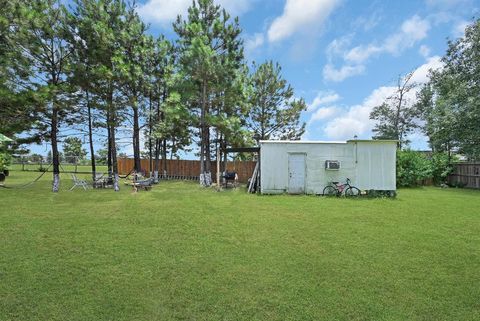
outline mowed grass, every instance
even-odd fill
[[[9,166],[9,169],[14,172],[19,171],[23,171],[38,172],[41,168],[44,170],[48,170],[48,172],[52,172],[54,170],[50,164],[29,163],[21,164],[17,163]],[[74,172],[76,171],[82,173],[91,172],[91,165],[80,165],[64,164],[60,164],[60,170],[64,172]],[[104,172],[106,173],[108,169],[106,165],[96,165],[96,169],[98,173]],[[25,177],[24,175],[21,176]],[[35,174],[30,174],[33,175]]]
[[[428,188],[400,190],[397,199],[372,199],[364,200],[332,199],[310,196],[267,196],[249,195],[239,189],[219,193],[187,182],[162,182],[151,191],[134,194],[124,185],[119,193],[108,190],[68,191],[72,181],[64,174],[61,193],[50,193],[51,174],[47,174],[40,181],[25,189],[0,189],[0,320],[456,320],[480,320],[480,191]],[[38,174],[13,172],[6,185],[20,186]]]

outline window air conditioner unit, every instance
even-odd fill
[[[340,168],[340,162],[338,161],[331,160],[327,160],[325,163],[325,169],[328,170],[339,170]]]

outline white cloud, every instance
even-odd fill
[[[250,0],[216,0],[215,2],[225,8],[227,12],[233,16],[239,16],[249,11],[251,8],[254,1]]]
[[[329,107],[324,107],[320,108],[313,113],[309,121],[309,124],[316,121],[323,120],[330,118],[336,115],[337,115],[340,110],[341,109],[335,106],[331,106]]]
[[[385,86],[374,90],[369,97],[366,98],[362,104],[351,106],[344,115],[335,118],[328,122],[325,127],[325,134],[330,138],[336,140],[340,140],[351,139],[356,135],[363,137],[370,132],[374,124],[369,118],[371,112],[374,107],[380,105],[387,97],[391,96],[395,89],[395,87]]]
[[[368,31],[374,28],[379,24],[382,19],[381,15],[380,15],[379,11],[375,11],[367,17],[363,16],[358,17],[352,24],[356,29],[362,28],[364,31]]]
[[[376,46],[372,44],[365,46],[359,46],[355,47],[346,53],[345,54],[344,59],[347,61],[355,63],[361,63],[367,60],[370,56],[383,50],[381,47]]]
[[[189,0],[149,0],[144,4],[140,4],[137,9],[140,16],[148,22],[155,24],[166,24],[172,22],[178,14],[185,15],[188,7],[191,4]]]
[[[385,52],[394,55],[398,55],[406,49],[410,48],[419,41],[427,37],[430,26],[428,20],[420,18],[417,14],[404,21],[398,31],[385,38],[380,44],[371,43],[366,45],[360,45],[348,50],[345,49],[351,41],[352,36],[343,37],[335,40],[330,43],[326,50],[328,62],[323,71],[323,75],[325,80],[340,82],[350,77],[361,74],[365,71],[365,62],[371,57]],[[339,57],[343,59],[344,63],[340,68],[335,68],[332,62],[334,57]]]
[[[360,104],[349,107],[342,115],[327,122],[324,132],[329,139],[340,140],[351,139],[355,134],[362,138],[370,138],[374,123],[369,117],[373,108],[381,104],[396,91],[396,86],[383,86],[376,89]],[[421,84],[425,83],[428,79],[428,74],[430,69],[434,69],[441,68],[442,64],[439,56],[435,56],[428,59],[426,63],[416,69],[412,77],[412,81]],[[416,96],[417,90],[409,91],[407,99],[413,102]]]
[[[286,0],[286,1],[282,15],[276,18],[269,27],[268,34],[268,40],[271,42],[279,41],[289,37],[297,32],[307,30],[311,31],[313,28],[317,27],[323,23],[333,11],[340,1],[338,0]]]
[[[344,54],[344,59],[349,62],[358,63],[362,63],[369,59],[373,55],[387,52],[397,56],[399,54],[404,50],[413,46],[417,42],[427,37],[430,26],[428,20],[420,18],[420,17],[416,15],[404,21],[399,31],[387,37],[379,46],[372,43],[367,45],[361,45],[353,48]]]
[[[334,140],[345,140],[352,139],[356,136],[359,137],[368,127],[366,122],[362,122],[361,120],[349,117],[341,117],[339,118],[335,118],[333,121],[329,122],[325,128],[325,132],[328,137]]]
[[[466,27],[470,24],[470,22],[465,20],[463,20],[459,22],[454,26],[452,33],[454,37],[460,37],[464,36]]]
[[[416,41],[424,39],[427,35],[430,28],[430,23],[425,19],[420,18],[418,15],[414,15],[413,17],[403,22],[401,29],[401,31],[404,37],[407,38],[408,42],[412,41]]]
[[[324,67],[323,72],[323,76],[325,80],[330,81],[336,82],[340,82],[347,78],[357,75],[362,74],[365,70],[365,66],[361,65],[345,65],[338,69],[332,64],[330,63]]]
[[[342,37],[334,39],[334,40],[329,43],[326,49],[326,54],[329,61],[333,60],[336,56],[338,56],[343,55],[347,48],[351,43],[351,41],[353,37],[352,33],[351,35],[342,36]]]
[[[148,22],[154,24],[166,25],[174,21],[179,14],[186,16],[188,7],[192,4],[192,0],[148,0],[145,4],[140,4],[137,9],[138,12],[143,19]],[[241,15],[249,10],[253,0],[216,0],[215,2],[224,8],[233,16]]]
[[[425,45],[421,45],[419,49],[419,53],[425,58],[428,58],[430,55],[431,51],[429,47]]]
[[[307,111],[311,112],[316,110],[319,107],[326,104],[330,104],[335,102],[339,100],[341,98],[337,93],[333,92],[319,92],[312,102],[308,106]]]
[[[251,36],[247,36],[245,40],[245,51],[247,56],[251,54],[254,50],[263,45],[265,41],[265,36],[261,33],[255,33],[255,34]]]
[[[421,84],[423,84],[427,82],[429,78],[429,74],[430,70],[437,70],[442,68],[443,64],[440,56],[432,56],[434,57],[427,58],[427,59],[426,63],[422,65],[415,70],[413,75],[411,79],[414,82]]]
[[[398,33],[392,35],[386,39],[383,46],[384,50],[395,55],[399,54],[405,49],[412,47],[415,43],[427,37],[428,33],[430,29],[430,23],[425,19],[420,18],[420,17],[416,15],[411,18],[403,22],[401,29]]]

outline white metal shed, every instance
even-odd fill
[[[321,194],[325,186],[334,181],[345,182],[348,177],[352,184],[362,190],[396,191],[396,156],[397,142],[393,140],[350,140],[345,142],[297,141],[260,141],[260,182],[262,194],[276,194],[280,193],[303,194]]]

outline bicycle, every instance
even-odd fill
[[[345,184],[341,184],[338,182],[332,182],[323,189],[323,196],[336,196],[338,197],[342,195],[342,194],[346,197],[357,197],[361,195],[361,190],[356,187],[350,184],[351,181],[348,177]]]

